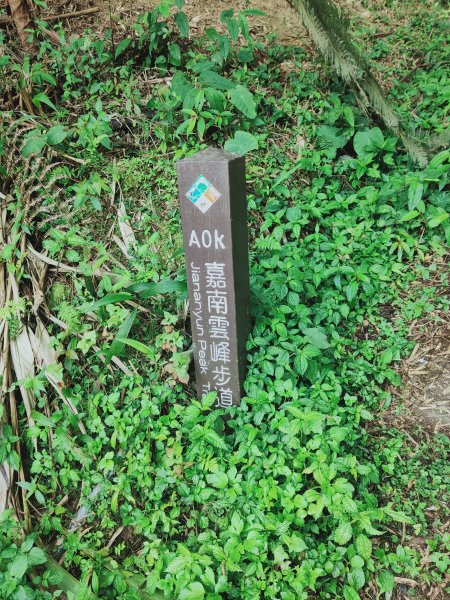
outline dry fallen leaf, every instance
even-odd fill
[[[18,35],[21,42],[22,46],[25,51],[31,51],[32,45],[28,40],[29,35],[25,30],[31,26],[31,17],[26,0],[8,0],[12,18],[17,29]]]
[[[51,345],[50,337],[41,319],[37,318],[37,325],[33,337],[30,336],[30,340],[34,351],[37,363],[38,364],[45,367],[57,363],[57,356],[55,351]]]
[[[130,248],[134,248],[136,245],[136,239],[132,228],[129,223],[129,219],[123,201],[120,201],[118,212],[118,222],[124,245],[128,254]]]
[[[0,464],[0,515],[7,507],[9,490],[11,486],[11,468],[6,461],[2,464]],[[1,436],[1,430],[0,432],[0,438]]]
[[[21,381],[35,376],[35,360],[33,351],[27,328],[23,326],[16,338],[10,340],[10,349],[11,363],[15,373],[17,380]],[[19,387],[26,411],[28,420],[30,427],[34,427],[35,424],[31,414],[35,406],[35,399],[31,391],[22,384]],[[34,445],[37,451],[37,442],[34,438]]]

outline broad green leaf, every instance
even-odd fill
[[[80,582],[75,578],[55,561],[52,558],[48,557],[46,567],[52,575],[57,577],[59,582],[57,586],[60,589],[70,598],[74,600],[97,600],[97,596],[92,593],[85,582]]]
[[[383,366],[387,366],[388,365],[393,361],[394,355],[393,350],[390,348],[386,348],[381,355],[380,361]]]
[[[28,555],[28,561],[30,565],[36,565],[43,564],[47,562],[47,558],[45,553],[41,548],[37,547],[33,547],[30,551]]]
[[[358,509],[356,502],[351,498],[347,496],[345,496],[342,500],[342,506],[344,510],[347,514],[352,514],[357,513]]]
[[[251,92],[245,87],[241,85],[237,85],[235,88],[230,90],[230,97],[231,101],[244,115],[250,119],[254,119],[256,116],[256,104],[253,96]]]
[[[323,125],[318,128],[317,133],[321,147],[326,148],[332,148],[337,149],[342,148],[346,144],[347,140],[345,136],[340,134],[341,130],[335,127],[328,125]]]
[[[43,427],[48,427],[52,428],[55,427],[55,422],[50,418],[34,410],[32,412],[31,410],[31,415],[35,422]]]
[[[238,535],[243,531],[244,526],[244,522],[243,520],[237,512],[234,512],[231,519],[231,524],[233,528],[235,533]]]
[[[203,586],[200,582],[194,582],[190,584],[184,589],[180,591],[179,600],[202,600],[205,596],[205,590]]]
[[[124,38],[117,44],[115,52],[115,58],[116,58],[122,54],[132,42],[131,38]]]
[[[241,48],[238,52],[237,57],[239,61],[239,62],[246,63],[252,62],[254,59],[254,53],[252,48]]]
[[[175,14],[174,20],[182,36],[187,37],[189,36],[190,29],[189,22],[186,15],[183,11],[180,11]]]
[[[354,112],[350,106],[344,106],[343,109],[343,117],[344,117],[346,121],[352,129],[354,128],[355,120]]]
[[[46,504],[45,498],[43,494],[37,488],[34,493],[34,495],[37,501],[43,506],[47,505]],[[31,561],[30,564],[32,564]]]
[[[357,132],[354,137],[354,148],[357,154],[363,158],[367,157],[368,155],[376,153],[382,146],[384,142],[384,135],[378,127],[370,129],[361,132]]]
[[[357,281],[352,281],[344,288],[345,292],[348,302],[351,302],[356,296],[358,291],[359,285]]]
[[[364,573],[362,568],[358,567],[352,570],[348,575],[348,580],[352,587],[358,590],[364,586],[365,582],[365,578]]]
[[[167,574],[168,573],[177,573],[183,571],[183,570],[189,563],[189,557],[187,556],[179,555],[174,558],[168,565],[166,569]]]
[[[196,89],[192,85],[188,80],[185,74],[181,71],[176,71],[172,77],[170,86],[172,90],[180,99],[184,100],[189,91]]]
[[[436,216],[432,218],[428,221],[428,225],[430,228],[434,228],[438,226],[449,218],[449,213],[443,213],[441,214]]]
[[[345,523],[341,523],[335,531],[334,538],[337,544],[343,545],[349,542],[352,536],[352,528],[351,523],[347,522]]]
[[[231,18],[233,18],[234,14],[234,9],[230,8],[232,9],[226,9],[221,12],[220,17],[220,22],[224,24]]]
[[[294,362],[294,366],[298,373],[303,376],[305,373],[308,367],[308,360],[306,356],[302,353],[295,355]]]
[[[223,489],[227,487],[228,483],[228,478],[226,474],[226,473],[220,471],[215,473],[207,475],[207,482],[214,487],[218,488],[219,489]]]
[[[282,545],[277,545],[273,550],[274,559],[274,563],[279,566],[283,570],[288,569],[291,561],[288,560],[289,556],[285,550]]]
[[[355,544],[358,553],[364,560],[368,560],[371,556],[372,552],[372,544],[369,538],[365,534],[361,534],[356,537]]]
[[[342,427],[336,426],[331,428],[330,428],[328,433],[331,439],[337,442],[340,442],[344,440],[347,436],[349,431],[349,427]]]
[[[76,251],[72,249],[70,249],[66,251],[65,255],[66,259],[70,262],[74,262],[78,263],[80,260],[80,254]]]
[[[414,219],[416,217],[420,214],[419,211],[415,210],[411,210],[411,211],[404,212],[406,213],[400,218],[400,222],[407,222]]]
[[[365,562],[363,558],[359,555],[354,555],[350,561],[351,566],[354,568],[361,568],[363,567]]]
[[[42,137],[35,136],[28,138],[22,150],[22,155],[26,158],[34,154],[40,154],[46,144],[46,140]]]
[[[68,133],[65,128],[61,125],[55,125],[48,131],[46,135],[46,139],[48,144],[53,146],[61,143],[67,137]]]
[[[84,307],[80,308],[80,311],[85,313],[90,312],[95,312],[98,308],[119,302],[121,302],[133,299],[133,294],[126,292],[119,292],[105,295],[97,301],[93,303],[89,304]]]
[[[186,292],[187,288],[187,283],[182,280],[164,279],[159,282],[145,283],[139,283],[133,284],[127,288],[127,292],[129,292],[137,294],[144,299],[161,294],[173,292]]]
[[[289,222],[293,223],[297,222],[301,219],[302,215],[302,210],[299,206],[295,206],[293,207],[289,207],[286,212],[286,218]],[[291,287],[294,283],[298,286],[298,282],[293,281],[295,282],[290,282]],[[301,287],[297,289],[297,291],[301,291]]]
[[[258,148],[258,142],[255,137],[251,134],[247,132],[243,131],[236,131],[233,138],[226,141],[223,149],[228,152],[242,155]]]
[[[378,576],[378,582],[380,589],[380,593],[389,593],[393,591],[395,583],[393,574],[389,571],[381,571]]]
[[[217,448],[224,450],[228,448],[226,444],[220,435],[216,432],[210,429],[205,433],[205,440],[209,442],[209,443]]]
[[[230,49],[230,42],[228,36],[224,34],[225,35],[222,35],[218,36],[217,41],[221,58],[225,61],[228,56]]]
[[[47,95],[41,92],[35,95],[32,100],[33,104],[39,108],[41,104],[44,104],[56,111],[56,107],[53,103],[48,97]]]
[[[120,326],[114,339],[109,349],[105,354],[107,361],[111,360],[112,356],[120,356],[122,352],[124,345],[117,340],[127,338],[136,317],[137,313],[137,308],[135,310],[129,313]]]
[[[344,599],[347,600],[361,600],[361,599],[357,591],[351,587],[346,585],[343,590],[344,594]]]
[[[175,66],[180,66],[181,64],[181,51],[179,45],[174,43],[170,43],[169,45],[168,43],[169,57],[170,63]]]
[[[157,8],[162,17],[167,18],[170,16],[170,10],[173,3],[172,0],[161,0],[158,5]]]
[[[318,328],[307,328],[303,330],[304,335],[307,337],[309,342],[314,346],[320,349],[326,349],[330,347],[329,343],[326,336],[322,330]]]
[[[214,110],[222,111],[224,107],[225,102],[225,98],[224,93],[220,91],[212,88],[205,88],[205,96],[210,105],[210,108]]]
[[[28,566],[28,560],[26,554],[18,554],[12,562],[8,569],[11,576],[18,580],[21,580],[27,570]]]
[[[413,521],[411,517],[407,516],[404,512],[400,511],[396,511],[390,508],[384,508],[385,512],[393,519],[397,522],[409,524],[413,524]]]
[[[226,21],[226,23],[230,37],[234,44],[235,43],[236,43],[239,37],[239,25],[237,20],[233,18],[231,18]]]
[[[208,86],[218,90],[232,90],[236,86],[233,82],[214,71],[210,70],[205,70],[200,73],[199,80]]]
[[[286,543],[287,543],[289,550],[298,553],[304,552],[306,549],[307,551],[307,546],[302,537],[301,537],[295,533],[293,533],[293,535],[288,539]]]
[[[418,205],[422,199],[424,187],[422,182],[415,181],[410,184],[408,191],[408,210],[413,211]]]
[[[127,338],[117,338],[117,343],[125,344],[141,352],[153,360],[155,357],[155,351],[151,348],[140,342],[136,340]]]
[[[246,16],[259,16],[263,17],[267,16],[267,13],[259,9],[245,9],[241,12]]]

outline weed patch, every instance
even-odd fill
[[[208,29],[200,41],[191,37],[181,2],[163,4],[142,16],[124,40],[83,36],[56,47],[40,39],[38,56],[22,63],[4,46],[0,62],[5,103],[1,124],[2,232],[0,294],[4,349],[14,342],[31,350],[32,367],[20,373],[12,351],[2,361],[3,421],[0,454],[21,523],[35,532],[23,537],[8,511],[0,524],[0,591],[4,598],[53,598],[68,590],[74,597],[216,599],[390,598],[396,585],[448,593],[447,468],[448,438],[444,435],[416,444],[379,416],[401,391],[400,362],[414,350],[409,327],[420,311],[448,313],[449,299],[439,293],[446,281],[436,282],[436,292],[414,293],[414,283],[441,268],[450,240],[449,198],[450,150],[441,150],[424,168],[414,165],[398,139],[363,112],[348,89],[325,69],[302,68],[312,58],[302,50],[254,40],[247,21],[256,11],[223,12],[221,29]],[[241,406],[213,411],[214,393],[197,402],[188,358],[191,344],[174,162],[207,146],[229,144],[247,153],[252,329],[247,345],[248,372]],[[445,119],[444,103],[434,90],[435,72],[420,123],[440,134],[435,115]],[[32,343],[36,337],[50,351],[44,360]],[[447,49],[432,48],[444,60]],[[56,571],[50,556],[62,565]]]

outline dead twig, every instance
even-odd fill
[[[98,7],[89,8],[55,15],[50,15],[41,20],[46,22],[50,21],[61,20],[80,16],[97,13],[101,9]],[[0,25],[10,23],[13,19],[10,17],[0,17]],[[10,1],[11,6],[11,0]]]

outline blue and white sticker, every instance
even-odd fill
[[[190,188],[186,194],[189,200],[194,203],[197,208],[203,213],[206,213],[217,200],[221,197],[221,193],[213,186],[211,182],[202,175],[200,175]]]

